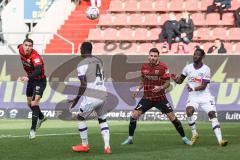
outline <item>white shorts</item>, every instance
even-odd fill
[[[97,118],[106,119],[107,111],[104,110],[104,106],[105,100],[92,98],[84,98],[79,108],[79,112],[78,114],[82,117],[86,119],[93,119]]]
[[[211,112],[209,111],[215,111],[216,113],[215,98],[213,96],[199,97],[197,97],[189,96],[186,107],[190,106],[194,107],[195,111],[196,109],[197,111],[200,106],[204,112],[205,111],[207,113]]]

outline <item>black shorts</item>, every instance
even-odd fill
[[[163,113],[166,114],[172,112],[173,112],[173,110],[170,104],[167,99],[159,101],[159,102],[150,101],[150,100],[142,98],[136,107],[135,110],[139,110],[142,111],[142,115],[143,114],[147,111],[153,107],[157,108],[158,109]]]
[[[32,101],[33,100],[35,99],[35,95],[39,95],[41,98],[46,87],[46,78],[43,79],[38,81],[29,81],[27,85],[26,92],[26,96],[28,97],[32,97]]]

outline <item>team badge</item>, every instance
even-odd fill
[[[159,70],[155,70],[155,74],[159,74]]]

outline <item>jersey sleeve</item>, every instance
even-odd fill
[[[182,76],[183,75],[187,77],[188,75],[188,66],[189,65],[185,66],[182,72]]]
[[[43,61],[41,57],[38,55],[37,55],[33,57],[32,56],[31,60],[34,67],[36,66],[43,65]]]
[[[82,66],[78,66],[77,70],[78,74],[78,77],[82,77],[85,76],[88,68],[88,65],[80,65]]]
[[[207,68],[204,75],[203,76],[202,81],[206,83],[210,83],[211,75],[210,69],[208,68]]]
[[[170,80],[170,74],[169,69],[165,64],[164,69],[164,74],[162,78],[165,80]]]

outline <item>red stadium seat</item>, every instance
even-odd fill
[[[234,52],[235,53],[236,53],[240,55],[240,42],[238,42],[237,44],[236,42],[234,49],[235,47]]]
[[[233,26],[234,24],[234,18],[233,13],[225,13],[223,14],[223,18],[221,24],[222,25],[226,25]],[[240,3],[239,4],[240,6]]]
[[[99,18],[99,20],[98,25],[103,26],[109,26],[113,25],[113,16],[110,14],[101,14]]]
[[[201,2],[197,0],[186,0],[185,3],[186,3],[186,7],[185,10],[190,11],[200,11],[201,10],[200,6],[201,8]]]
[[[88,36],[88,40],[96,41],[103,40],[104,36],[104,31],[100,29],[91,29]]]
[[[206,23],[204,16],[204,14],[202,13],[193,13],[191,16],[195,26],[204,26]]]
[[[234,40],[239,41],[240,39],[240,28],[230,28],[229,31],[229,36],[226,37],[227,40]]]
[[[168,1],[166,0],[156,0],[156,10],[153,11],[166,11],[168,5]]]
[[[171,1],[168,6],[167,5],[166,11],[184,11],[184,5],[183,7],[184,2],[183,4],[184,0],[171,0]]]
[[[109,10],[113,12],[119,12],[124,11],[124,3],[122,1],[118,0],[112,0],[110,4]]]
[[[209,13],[211,14],[207,14],[206,25],[211,26],[209,25],[217,26],[215,25],[220,25],[221,24],[220,17],[218,13]]]
[[[240,0],[231,0],[231,8],[228,10],[234,11],[240,7]]]
[[[160,25],[163,25],[168,19],[168,14],[161,14],[160,17]]]
[[[127,15],[125,14],[115,14],[114,18],[113,25],[118,26],[123,26],[127,24]]]
[[[135,1],[129,0],[127,2],[126,0],[125,7],[125,11],[129,11],[134,12],[139,11],[140,7],[140,3],[139,2],[134,0]]]
[[[227,38],[226,32],[226,28],[217,28],[213,29],[213,35],[211,36],[212,38],[212,40],[219,38],[224,40],[225,39]]]
[[[112,41],[116,40],[117,36],[117,30],[113,28],[107,28],[104,33],[104,40]]]
[[[233,52],[233,47],[232,43],[226,43],[228,42],[224,43],[224,46],[227,51],[227,54],[232,54]]]
[[[197,34],[194,38],[194,40],[208,40],[212,39],[210,34],[210,30],[207,28],[201,28],[197,29]]]
[[[140,3],[140,9],[138,10],[143,11],[153,11],[155,8],[155,6],[153,2],[155,1],[152,0],[141,0]]]
[[[129,22],[128,20],[127,24],[136,26],[139,25],[144,25],[143,21],[143,17],[145,17],[141,14],[131,14],[130,17]]]
[[[136,30],[135,28],[134,40],[139,41],[152,40],[150,36],[150,34],[148,34],[148,30],[144,28],[137,28]]]
[[[201,5],[200,9],[201,8],[202,11],[206,11],[208,6],[209,6],[213,4],[213,0],[202,0],[201,3],[200,7]]]
[[[129,28],[122,28],[121,30],[120,28],[119,37],[118,35],[117,40],[122,40],[127,41],[131,40],[129,41],[134,40],[133,34],[133,30]]]
[[[162,29],[160,28],[154,28],[150,30],[150,35],[152,40],[158,40],[159,38],[159,34],[161,33]]]
[[[160,25],[160,15],[156,14],[145,14],[145,20],[144,24],[148,26],[155,26]]]

